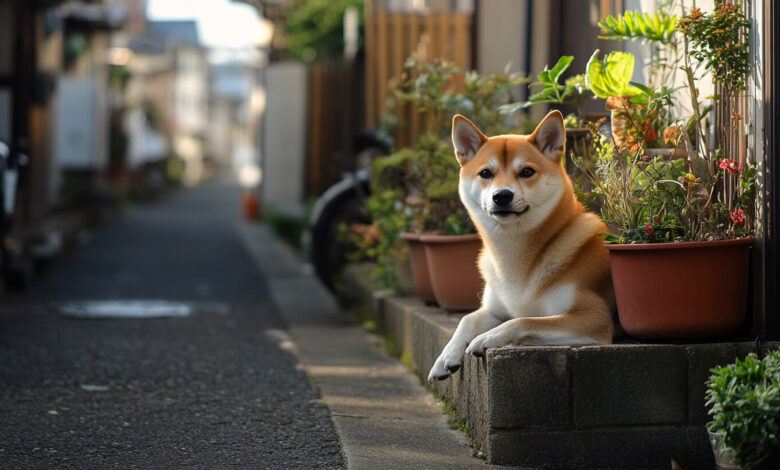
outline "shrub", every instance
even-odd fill
[[[736,462],[748,469],[754,463],[767,456],[780,451],[780,349],[769,353],[760,361],[754,353],[727,366],[713,369],[711,377],[707,380],[707,402],[713,420],[707,425],[710,432],[723,434],[723,444],[734,451]]]

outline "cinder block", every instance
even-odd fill
[[[452,397],[451,401],[457,412],[459,418],[464,421],[472,436],[481,448],[487,448],[490,427],[489,406],[488,377],[486,361],[469,355],[464,357],[464,364],[462,370],[449,379]]]
[[[487,357],[489,376],[488,386],[490,413],[490,425],[494,428],[521,428],[534,427],[563,428],[571,425],[571,394],[570,363],[569,359],[572,354],[572,348],[567,346],[558,347],[508,347],[489,350]]]
[[[752,352],[756,352],[756,345],[755,341],[747,341],[743,342],[736,343],[737,353],[738,358],[742,359],[750,353]],[[760,346],[760,350],[762,355],[768,352],[773,350],[777,350],[780,345],[780,342],[774,341],[768,342],[762,342]]]
[[[582,430],[557,430],[553,431],[535,430],[494,430],[490,437],[487,455],[489,463],[548,469],[571,469],[576,468],[599,469],[658,469],[669,470],[672,457],[686,469],[713,468],[714,462],[707,438],[703,427],[664,426],[633,426],[629,427],[611,427]]]
[[[383,326],[384,330],[394,341],[396,346],[400,352],[406,351],[408,353],[411,346],[411,333],[409,325],[411,312],[414,308],[422,306],[422,302],[415,298],[390,297],[385,301]]]
[[[344,286],[344,293],[350,303],[357,305],[358,308],[368,310],[373,308],[373,293],[376,288],[372,283],[370,274],[373,269],[372,264],[351,264],[346,267],[343,272]]]
[[[704,344],[690,345],[686,347],[686,353],[688,364],[688,377],[687,382],[688,420],[690,424],[697,424],[704,425],[709,419],[705,402],[706,382],[711,374],[710,370],[715,367],[724,365],[733,361],[739,353],[736,343],[710,343]]]
[[[392,290],[379,290],[377,291],[373,291],[368,306],[370,310],[371,317],[374,321],[379,331],[386,332],[386,307],[388,300],[392,299],[393,294]]]
[[[572,372],[572,388],[574,423],[579,427],[614,425],[661,424],[683,423],[687,420],[686,405],[686,359],[684,347],[672,345],[611,345],[575,348]]]
[[[417,307],[411,312],[409,320],[409,329],[411,333],[412,351],[411,359],[416,369],[427,378],[427,373],[453,333],[457,323],[457,319],[448,319],[443,310],[427,307]]]

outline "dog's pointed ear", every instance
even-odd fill
[[[563,117],[560,111],[554,110],[549,113],[540,123],[530,137],[530,141],[547,157],[556,160],[560,160],[565,150],[565,142],[566,138]]]
[[[463,116],[458,114],[453,117],[452,126],[452,139],[455,151],[456,158],[461,166],[469,162],[476,154],[479,149],[488,139],[471,121]]]

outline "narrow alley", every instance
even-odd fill
[[[296,367],[296,357],[280,348],[274,331],[286,328],[277,308],[270,302],[265,279],[242,246],[234,228],[239,219],[238,188],[214,181],[172,194],[159,203],[131,208],[116,220],[95,232],[94,238],[55,262],[35,280],[28,293],[11,296],[0,313],[0,431],[0,460],[5,468],[146,468],[249,466],[255,468],[332,468],[341,466],[340,449],[326,408],[318,402],[305,374]],[[79,319],[62,316],[56,307],[68,302],[105,299],[184,301],[193,307],[190,317],[143,319]]]

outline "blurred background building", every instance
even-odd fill
[[[0,139],[31,158],[29,166],[22,172],[11,238],[17,248],[28,247],[39,253],[55,253],[69,234],[107,214],[125,197],[152,197],[169,186],[195,184],[212,174],[215,166],[258,165],[259,154],[254,150],[259,116],[259,44],[250,44],[242,49],[220,49],[204,42],[197,19],[157,19],[148,15],[153,3],[146,0],[40,1],[0,0]],[[244,6],[256,18],[255,10]]]

